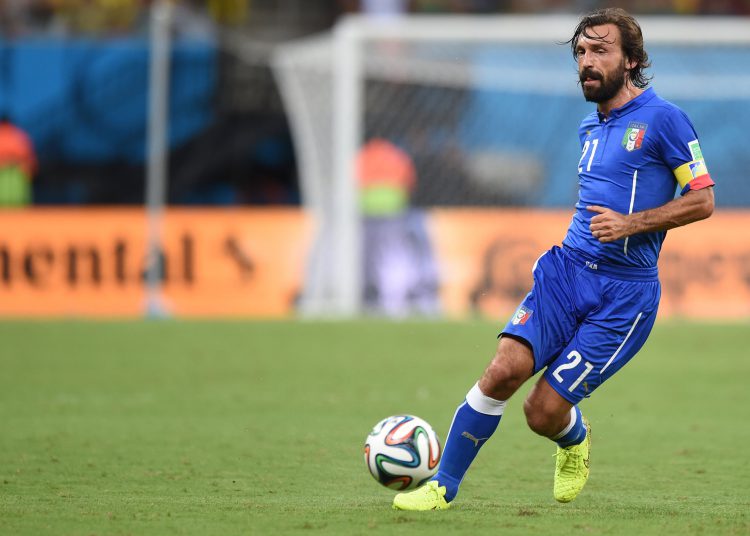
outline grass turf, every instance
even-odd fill
[[[747,460],[750,361],[747,357],[748,325],[658,324],[642,353],[581,406],[593,425],[592,477],[576,502],[559,506],[551,497],[554,445],[528,431],[523,421],[520,394],[511,401],[497,434],[480,453],[453,508],[447,512],[407,513],[390,510],[392,493],[371,479],[362,460],[362,445],[371,426],[387,415],[404,412],[427,418],[444,438],[453,412],[494,351],[496,327],[487,323],[363,322],[338,323],[142,322],[122,323],[0,322],[0,424],[0,534],[24,535],[437,534],[750,534],[750,472]]]

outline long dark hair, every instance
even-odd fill
[[[621,8],[604,8],[592,12],[584,16],[577,26],[572,37],[569,41],[574,57],[576,57],[576,49],[581,36],[594,40],[605,41],[605,37],[600,37],[589,33],[588,29],[594,26],[613,24],[620,29],[622,51],[626,58],[637,63],[634,67],[628,71],[630,80],[633,85],[642,89],[647,86],[652,77],[645,74],[643,70],[650,67],[651,63],[644,47],[642,32],[640,26],[634,17]]]

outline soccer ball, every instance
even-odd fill
[[[441,455],[441,446],[438,436],[430,425],[421,418],[410,415],[394,415],[386,418],[377,423],[367,437],[364,448],[364,459],[373,478],[386,487],[397,490],[406,490],[418,487],[427,481],[436,473]]]

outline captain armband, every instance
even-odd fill
[[[698,190],[715,185],[708,172],[704,159],[698,159],[685,163],[674,170],[675,177],[681,188],[681,196],[691,190]]]

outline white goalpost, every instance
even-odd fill
[[[150,21],[150,62],[149,67],[147,157],[147,169],[145,191],[146,235],[145,315],[150,316],[161,316],[167,313],[162,294],[162,276],[163,222],[166,203],[168,175],[168,156],[169,94],[171,57],[171,39],[173,8],[169,0],[160,0],[151,6]]]
[[[390,138],[413,157],[419,178],[411,203],[425,209],[438,206],[569,206],[575,195],[575,176],[570,176],[579,155],[574,135],[581,118],[592,109],[581,97],[570,49],[566,44],[579,18],[561,15],[519,16],[409,16],[384,22],[361,16],[344,17],[329,34],[283,45],[275,53],[273,65],[294,137],[304,205],[314,217],[318,231],[307,274],[301,308],[303,315],[352,316],[362,312],[362,238],[358,188],[354,163],[364,142],[373,136]],[[721,150],[746,152],[732,134],[710,130],[719,127],[711,116],[733,113],[747,114],[750,106],[750,20],[740,18],[638,17],[653,64],[653,84],[662,96],[692,110],[706,140],[717,135],[729,145]],[[740,195],[750,194],[737,185]]]

